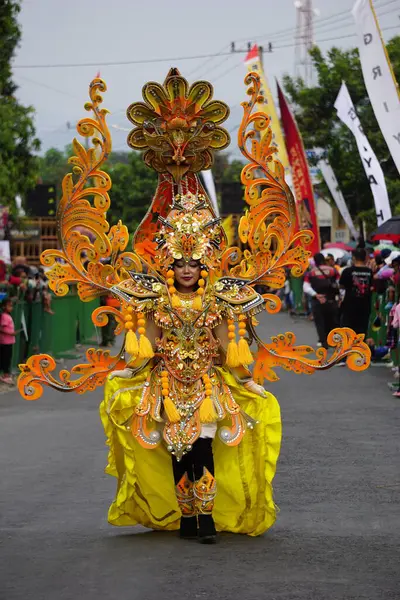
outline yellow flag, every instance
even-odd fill
[[[254,71],[259,74],[261,81],[261,93],[266,101],[263,104],[259,105],[258,110],[264,112],[270,117],[271,121],[270,126],[272,131],[274,144],[277,146],[278,150],[277,155],[285,170],[287,176],[290,172],[290,165],[282,131],[276,109],[273,97],[264,72],[257,45],[254,45],[252,49],[246,54],[245,63],[249,72]]]

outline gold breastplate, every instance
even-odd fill
[[[165,366],[172,376],[179,381],[186,384],[195,382],[208,372],[213,363],[214,358],[218,356],[218,342],[214,337],[210,328],[195,320],[200,316],[199,312],[189,308],[183,307],[175,311],[173,327],[163,330],[162,338],[157,341],[157,350],[163,359]]]

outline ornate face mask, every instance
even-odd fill
[[[160,218],[162,226],[157,235],[158,247],[157,257],[159,264],[169,266],[176,260],[183,260],[187,262],[191,260],[200,261],[211,268],[221,253],[220,247],[222,238],[221,226],[218,219],[213,218],[208,208],[206,198],[201,194],[193,194],[188,192],[184,194],[179,194],[175,197],[172,209],[167,219]]]

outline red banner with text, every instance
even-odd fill
[[[309,248],[313,254],[320,252],[320,241],[318,221],[314,196],[312,183],[310,175],[306,156],[302,140],[297,124],[284,95],[278,84],[278,94],[282,124],[284,132],[287,151],[292,171],[292,176],[296,202],[298,223],[299,229],[308,229],[312,231],[314,235],[314,240]]]

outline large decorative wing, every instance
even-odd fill
[[[239,224],[239,236],[246,249],[231,247],[222,254],[222,270],[225,275],[246,279],[253,284],[257,283],[273,288],[281,288],[285,281],[285,268],[290,268],[293,275],[297,277],[303,274],[308,265],[308,260],[311,254],[305,247],[314,239],[311,231],[298,231],[295,202],[291,191],[284,178],[284,170],[280,162],[274,158],[277,148],[273,144],[269,117],[263,112],[254,110],[264,99],[260,92],[260,76],[252,71],[245,79],[250,100],[242,104],[244,113],[238,133],[238,145],[248,164],[242,169],[241,180],[245,187],[244,198],[249,207]]]
[[[73,140],[74,156],[69,159],[73,171],[65,176],[62,187],[62,196],[57,213],[59,249],[46,250],[41,257],[42,264],[50,268],[47,272],[50,289],[60,297],[69,293],[71,283],[77,285],[78,294],[81,300],[86,302],[110,292],[111,288],[130,277],[129,271],[142,272],[142,262],[138,256],[126,250],[129,239],[128,228],[120,221],[117,225],[110,227],[106,217],[110,204],[111,179],[102,167],[111,151],[111,136],[106,122],[107,110],[101,107],[103,99],[101,93],[106,91],[106,83],[98,77],[91,82],[89,89],[90,102],[85,103],[85,109],[93,114],[77,122],[77,132],[92,143],[85,148],[77,139]],[[56,367],[54,359],[44,354],[30,357],[26,364],[20,366],[21,372],[18,382],[20,393],[27,399],[37,399],[42,393],[44,384],[60,390],[82,393],[102,384],[109,372],[124,365],[121,355],[112,356],[109,351],[89,349],[86,354],[87,364],[77,365],[71,371],[61,370],[57,380],[52,374]],[[116,334],[121,333],[124,328],[123,313],[115,308],[104,306],[93,310],[92,319],[96,326],[105,326],[111,313],[117,321]],[[122,310],[127,304],[121,299]]]
[[[229,247],[221,254],[221,271],[224,276],[239,278],[249,286],[262,285],[274,289],[281,288],[284,284],[288,267],[293,276],[300,277],[308,267],[311,254],[306,248],[313,238],[313,232],[298,229],[295,201],[284,176],[284,168],[275,157],[277,149],[273,143],[269,117],[263,112],[257,111],[257,106],[265,101],[260,92],[261,85],[259,75],[253,72],[246,75],[245,82],[250,101],[242,103],[244,112],[238,135],[239,148],[248,162],[242,170],[241,179],[244,189],[244,198],[248,206],[246,213],[241,217],[239,225],[239,237],[244,249],[237,247]],[[264,343],[257,334],[253,319],[248,319],[247,326],[251,338],[257,342],[258,349],[255,355],[254,377],[261,385],[265,380],[274,381],[279,379],[274,368],[279,367],[301,374],[311,374],[319,370],[325,370],[345,359],[347,366],[353,370],[365,370],[370,361],[370,349],[364,341],[364,337],[347,328],[333,330],[328,337],[328,343],[334,350],[329,354],[323,347],[316,351],[308,345],[295,346],[296,336],[292,333],[281,334],[272,338],[272,343]],[[267,311],[271,314],[279,312],[282,303],[275,294],[267,293],[262,296]],[[232,316],[235,308],[232,303]]]
[[[358,335],[352,330],[348,328],[338,328],[331,331],[327,339],[328,345],[334,349],[330,355],[325,348],[314,349],[308,345],[295,346],[296,338],[294,334],[290,332],[272,337],[270,344],[266,344],[258,338],[253,327],[253,333],[259,345],[253,375],[255,380],[262,385],[265,379],[276,382],[279,378],[274,369],[279,367],[297,374],[312,374],[316,371],[323,371],[344,360],[350,369],[356,371],[362,371],[368,368],[370,361],[370,349],[364,341],[364,335]]]
[[[111,228],[105,217],[110,206],[109,191],[111,187],[111,177],[101,168],[111,151],[111,137],[106,122],[107,110],[101,107],[103,99],[100,93],[106,91],[106,83],[97,77],[91,83],[89,88],[90,102],[85,103],[85,109],[92,112],[92,117],[86,117],[77,123],[77,132],[92,142],[92,147],[85,148],[77,139],[73,139],[73,148],[75,155],[68,160],[73,166],[72,172],[64,177],[62,188],[63,193],[57,212],[59,250],[52,249],[44,251],[41,257],[42,264],[50,268],[47,273],[50,288],[58,295],[62,296],[68,293],[70,284],[77,284],[79,297],[83,301],[89,301],[105,293],[111,286],[128,277],[127,270],[141,270],[141,260],[131,252],[125,252],[129,239],[127,227],[120,222]]]

